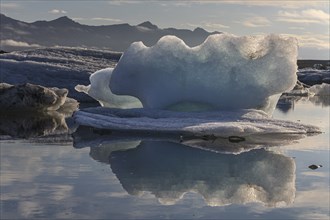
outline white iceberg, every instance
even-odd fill
[[[100,101],[103,105],[111,108],[84,109],[75,113],[74,118],[79,124],[104,129],[110,129],[122,131],[157,132],[182,134],[202,136],[207,135],[213,135],[219,137],[278,134],[286,134],[286,139],[291,135],[300,134],[304,135],[321,131],[316,127],[293,122],[277,120],[270,117],[281,94],[293,88],[297,80],[296,72],[297,68],[297,41],[293,38],[287,38],[277,35],[238,37],[228,34],[211,35],[201,45],[191,48],[186,45],[181,39],[173,36],[166,36],[160,39],[157,44],[151,47],[147,47],[141,42],[135,42],[124,53],[115,68],[102,70],[93,74],[90,79],[91,86],[77,88]],[[142,104],[143,108],[138,107]]]
[[[297,41],[293,38],[285,38],[278,35],[254,36],[237,37],[229,34],[216,34],[208,37],[201,45],[191,48],[180,39],[174,36],[164,36],[153,47],[147,47],[141,42],[134,42],[124,53],[113,71],[110,83],[111,91],[118,95],[129,95],[138,98],[142,103],[144,108],[153,109],[182,109],[187,110],[185,106],[210,110],[259,109],[271,114],[274,109],[280,95],[284,92],[292,89],[297,81]]]

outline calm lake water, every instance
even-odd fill
[[[1,140],[1,219],[29,219],[36,218],[57,219],[61,218],[86,219],[127,219],[131,218],[154,219],[172,218],[177,219],[193,219],[197,218],[220,219],[329,219],[329,102],[301,100],[290,104],[279,105],[272,117],[276,118],[317,125],[323,130],[322,134],[307,137],[290,144],[263,149],[258,149],[236,155],[216,153],[186,146],[179,143],[155,140],[138,140],[124,139],[116,142],[106,141],[99,141],[93,137],[103,138],[108,136],[102,133],[89,137],[88,131],[79,136],[63,142],[51,143],[42,139],[27,140],[23,139],[12,139]],[[323,166],[314,170],[308,167],[313,164]]]

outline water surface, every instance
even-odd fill
[[[323,133],[305,138],[288,145],[271,147],[266,149],[262,148],[239,154],[230,154],[216,153],[169,141],[149,138],[141,140],[126,139],[111,141],[111,136],[105,133],[88,131],[72,138],[68,137],[63,141],[50,141],[50,139],[7,139],[1,141],[1,219],[18,219],[45,218],[49,219],[66,218],[82,219],[129,218],[157,219],[164,218],[187,219],[201,218],[216,219],[329,219],[329,103],[300,100],[279,106],[272,117],[315,125],[321,127]],[[314,170],[309,168],[310,164],[323,165],[319,168]]]

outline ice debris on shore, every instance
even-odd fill
[[[330,81],[330,66],[327,66],[323,68],[314,68],[321,64],[317,64],[312,68],[308,67],[308,68],[299,69],[298,73],[297,71],[298,80],[302,82],[311,86],[317,84],[328,83],[329,85]]]

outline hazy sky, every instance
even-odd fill
[[[324,59],[330,59],[329,50],[329,0],[324,1],[306,0],[285,1],[281,0],[272,1],[254,0],[256,1],[243,0],[232,1],[228,0],[212,1],[205,0],[195,1],[126,1],[115,0],[111,1],[99,0],[74,0],[70,1],[64,0],[36,0],[32,1],[26,0],[19,1],[11,0],[1,0],[1,13],[6,15],[15,19],[31,22],[38,20],[51,20],[63,16],[67,16],[82,24],[97,25],[103,25],[121,23],[127,23],[135,25],[148,20],[155,24],[161,28],[173,27],[178,28],[193,29],[197,27],[201,27],[209,31],[218,31],[231,33],[239,36],[269,33],[276,33],[292,35],[298,38],[300,48],[299,53],[299,58]]]

